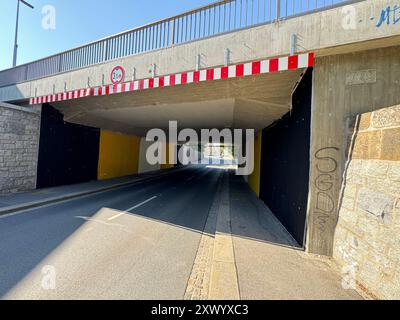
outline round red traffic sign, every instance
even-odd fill
[[[112,71],[110,76],[111,80],[111,82],[115,85],[116,85],[124,81],[125,75],[125,69],[120,66],[116,66]]]

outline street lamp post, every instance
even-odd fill
[[[32,9],[34,9],[34,7],[30,4],[24,0],[17,0],[17,14],[16,21],[15,40],[14,48],[13,63],[13,67],[16,67],[17,61],[18,43],[18,32],[19,20],[19,16],[20,2],[21,2]]]

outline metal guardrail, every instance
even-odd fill
[[[9,69],[0,72],[0,87],[40,78],[85,67],[123,57],[168,47],[217,35],[296,16],[356,2],[358,0],[223,0],[200,8],[169,18],[102,39],[55,55]]]

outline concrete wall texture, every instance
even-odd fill
[[[38,150],[40,130],[40,110],[32,109],[27,109],[3,103],[0,102],[0,193],[6,193],[30,190],[36,188],[36,180],[37,168]]]
[[[374,111],[383,108],[400,104],[400,92],[399,88],[400,80],[400,46],[366,51],[359,53],[316,58],[314,71],[311,134],[311,154],[307,234],[307,250],[313,253],[331,256],[333,252],[333,238],[338,216],[339,198],[345,166],[347,138],[347,118],[362,113]],[[396,152],[393,148],[391,152]]]
[[[125,176],[138,173],[140,145],[140,137],[126,135],[103,130],[101,130],[100,139],[99,161],[98,168],[98,179],[102,180]]]
[[[336,229],[333,255],[346,273],[353,269],[353,274],[361,290],[375,298],[386,299],[400,299],[400,105],[363,114],[358,117],[349,136],[349,154],[339,209],[339,217]]]

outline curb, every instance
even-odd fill
[[[164,173],[153,177],[144,178],[133,181],[120,183],[80,192],[77,192],[65,195],[57,196],[41,200],[29,202],[18,205],[8,206],[4,208],[0,209],[0,217],[8,214],[35,208],[51,204],[57,203],[82,197],[102,192],[127,186],[145,182],[155,180],[161,177],[170,173],[169,171]]]
[[[191,274],[188,280],[184,297],[184,300],[207,300],[209,296],[211,271],[214,247],[214,239],[216,231],[217,216],[220,203],[222,183],[222,176],[220,176],[212,204],[209,210],[207,219],[203,230],[194,262],[192,268]]]
[[[241,300],[239,285],[237,268],[232,235],[231,225],[230,206],[229,175],[224,174],[222,184],[219,207],[217,213],[216,230],[214,240],[213,256],[211,266],[210,285],[208,297],[208,300]]]
[[[208,216],[199,244],[192,270],[188,280],[184,296],[184,300],[241,300],[239,285],[230,221],[229,176],[223,173],[218,184],[217,190],[211,207]]]

